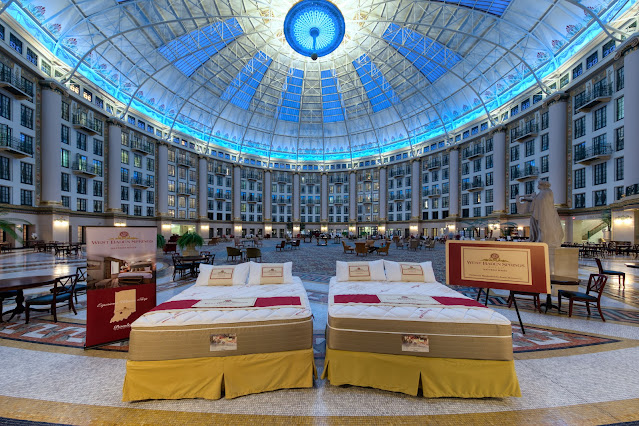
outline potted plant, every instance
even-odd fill
[[[157,234],[157,248],[159,249],[163,249],[166,243],[166,241],[165,237],[161,234]]]
[[[177,244],[183,251],[183,256],[198,256],[199,252],[194,247],[200,247],[204,245],[204,241],[201,236],[194,232],[187,232],[178,238]]]
[[[606,229],[602,230],[603,238],[604,241],[611,241],[611,233],[612,217],[611,210],[607,210],[602,213],[602,219],[601,219],[603,223],[606,227]]]

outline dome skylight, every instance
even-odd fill
[[[284,34],[289,45],[297,52],[314,60],[332,52],[339,46],[343,39],[345,30],[345,22],[342,14],[336,6],[325,0],[303,0],[291,8],[284,21]]]

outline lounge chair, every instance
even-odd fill
[[[342,240],[343,249],[344,247],[344,252],[345,254],[349,253],[353,253],[354,252],[354,248],[352,246],[348,245],[343,241]]]

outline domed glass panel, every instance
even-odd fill
[[[345,22],[342,14],[336,6],[325,0],[302,0],[290,9],[284,21],[284,34],[289,45],[297,52],[308,57],[322,57],[332,52],[339,46],[343,39],[345,30]]]

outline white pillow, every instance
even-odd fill
[[[195,286],[206,286],[229,285],[245,285],[249,274],[249,263],[241,263],[237,265],[216,265],[200,264],[199,268],[200,272],[196,281]]]
[[[384,260],[384,265],[387,277],[389,282],[423,282],[430,283],[437,282],[432,267],[432,262],[430,261],[418,263],[404,262],[397,262]]]
[[[248,279],[248,285],[273,284],[288,284],[293,283],[292,266],[292,262],[280,263],[260,263],[250,262],[250,273]]]
[[[384,261],[380,259],[376,261],[346,262],[336,261],[336,275],[337,281],[343,282],[352,281],[386,281],[386,276],[384,270]]]

